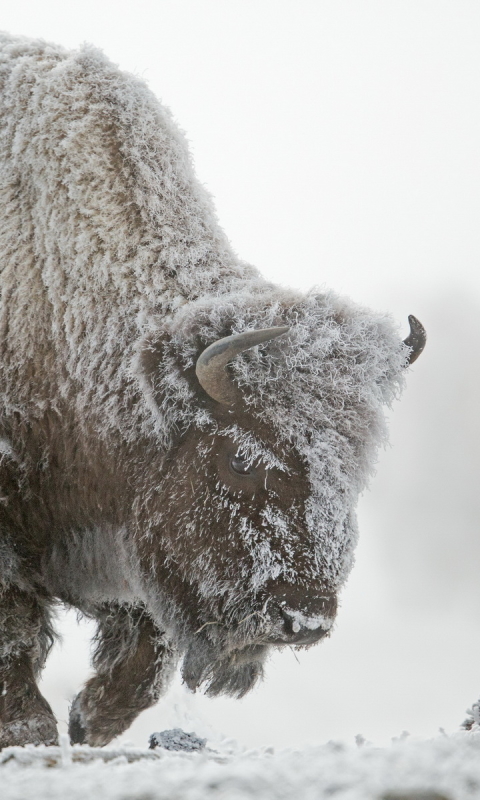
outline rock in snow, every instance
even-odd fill
[[[93,800],[204,800],[211,798],[218,800],[298,800],[321,800],[332,797],[336,800],[447,800],[471,800],[480,796],[480,731],[475,730],[424,741],[397,739],[387,749],[366,745],[355,747],[336,742],[274,753],[272,748],[243,752],[216,744],[217,752],[205,749],[194,751],[143,750],[127,747],[104,749],[76,745],[72,749],[65,738],[60,747],[42,747],[8,748],[0,754],[0,797],[4,800]]]
[[[191,752],[204,749],[206,744],[206,739],[201,738],[192,732],[188,733],[178,728],[170,729],[162,732],[154,732],[149,739],[149,745],[150,749],[161,747],[168,750]]]

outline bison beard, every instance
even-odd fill
[[[284,645],[309,646],[330,633],[335,617],[337,596],[351,569],[356,539],[355,507],[385,435],[383,408],[399,394],[406,366],[424,349],[425,331],[413,316],[405,342],[388,316],[375,314],[329,292],[301,293],[273,285],[236,257],[216,221],[211,201],[195,178],[185,142],[168,112],[139,80],[121,72],[90,46],[72,54],[46,43],[0,35],[0,254],[0,745],[56,742],[56,719],[35,685],[53,640],[52,609],[60,601],[97,620],[94,675],[73,702],[70,719],[71,740],[101,746],[126,729],[141,710],[155,703],[166,689],[179,659],[187,686],[242,697],[261,675],[269,648]]]

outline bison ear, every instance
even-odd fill
[[[142,337],[137,343],[135,355],[133,359],[133,372],[145,397],[151,406],[157,409],[163,404],[165,394],[164,387],[164,375],[166,363],[171,346],[171,337],[163,331],[150,331]]]
[[[185,383],[194,395],[198,395],[198,382],[195,375],[195,364],[183,369],[180,365],[180,358],[178,347],[170,334],[164,331],[155,330],[147,333],[138,341],[133,362],[133,372],[147,401],[156,412],[161,408],[165,409],[165,405],[171,406],[172,395],[177,396],[173,403],[188,401],[190,394]]]
[[[161,367],[165,360],[165,355],[171,338],[163,332],[154,331],[145,335],[137,345],[137,349],[134,370],[142,382],[146,381],[151,390],[159,390]]]

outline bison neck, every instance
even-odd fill
[[[138,534],[139,509],[144,504],[145,480],[160,472],[163,464],[161,451],[150,442],[147,447],[140,437],[133,445],[121,438],[102,436],[99,428],[79,427],[66,409],[46,412],[42,417],[30,417],[27,424],[18,416],[4,417],[0,438],[0,484],[2,491],[0,506],[0,550],[8,552],[8,558],[0,558],[0,567],[8,563],[12,581],[44,589],[48,594],[86,610],[93,604],[113,600],[130,602],[143,601],[143,596],[133,541]]]
[[[133,603],[144,602],[145,598],[139,577],[135,553],[125,529],[105,526],[99,529],[72,531],[56,541],[45,558],[42,573],[45,589],[52,595],[86,612],[92,607],[107,602],[115,601]]]

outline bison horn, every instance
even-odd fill
[[[427,337],[425,329],[418,319],[414,315],[409,315],[408,319],[410,327],[410,333],[404,341],[404,344],[411,348],[411,353],[409,354],[406,366],[412,364],[419,356],[422,352],[425,346]]]
[[[210,397],[220,403],[228,405],[234,405],[238,398],[234,387],[225,369],[226,365],[238,354],[256,345],[267,342],[289,331],[288,325],[269,328],[246,332],[229,336],[216,341],[207,347],[200,355],[196,364],[196,374],[201,385]]]

